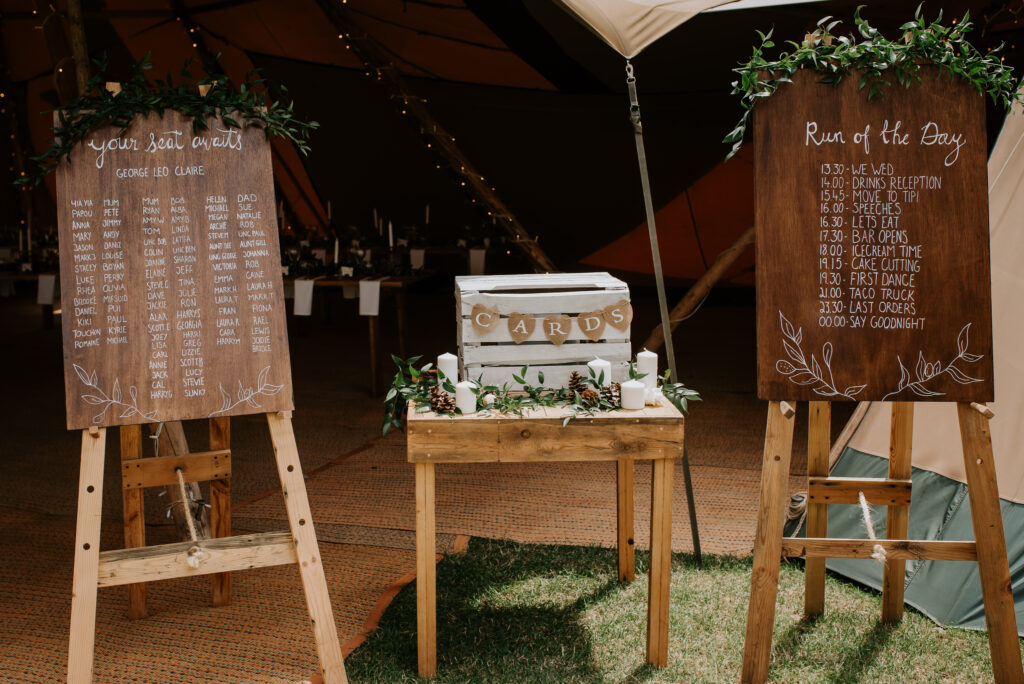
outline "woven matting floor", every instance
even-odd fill
[[[405,462],[403,433],[379,439],[380,404],[365,394],[365,327],[352,311],[335,311],[333,324],[289,320],[296,407],[294,424],[339,633],[346,652],[360,643],[398,589],[414,578],[413,468]],[[59,331],[40,329],[38,310],[28,295],[0,301],[0,351],[7,391],[0,393],[0,482],[4,483],[0,517],[0,682],[49,682],[63,680],[66,667],[80,436],[65,430]],[[209,579],[193,578],[149,584],[150,618],[129,622],[125,616],[125,589],[113,588],[99,591],[95,672],[96,682],[296,682],[317,671],[316,658],[297,569],[288,566],[233,573],[233,604],[222,608],[209,608]],[[715,333],[690,337],[680,354],[681,374],[706,397],[686,424],[703,551],[746,554],[752,548],[766,405],[752,396],[752,309],[707,309],[683,326]],[[613,545],[615,537],[614,473],[612,464],[490,464],[437,467],[438,553],[451,549],[455,535],[474,535],[537,543]],[[232,419],[234,525],[239,531],[284,529],[286,525],[267,428],[261,416]],[[447,318],[451,296],[410,300],[408,329],[426,333],[414,346],[428,358],[455,346],[431,322]],[[108,440],[104,494],[103,548],[121,547],[121,502],[115,432]],[[650,465],[636,465],[636,541],[642,549],[649,544]],[[678,551],[692,549],[681,468],[676,467],[672,547]],[[164,514],[166,500],[152,490],[145,495],[148,542],[174,541]],[[806,468],[804,418],[798,420],[790,488],[799,489]],[[645,330],[653,316],[652,303],[634,300],[636,330]],[[204,423],[186,424],[190,445],[205,449]],[[391,339],[390,318],[381,316],[382,339]]]

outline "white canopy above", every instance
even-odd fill
[[[704,10],[729,3],[734,0],[555,0],[625,58],[632,58],[653,42]]]

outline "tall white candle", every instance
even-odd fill
[[[456,384],[456,406],[464,416],[476,412],[476,395],[473,390],[475,385],[467,380]]]
[[[595,357],[592,361],[588,362],[588,366],[593,370],[594,378],[603,385],[611,385],[611,365],[608,361]]]
[[[458,356],[447,352],[437,356],[437,370],[453,383],[458,382]]]
[[[645,349],[637,354],[636,368],[638,373],[645,374],[640,380],[647,388],[654,388],[657,386],[658,366],[658,355]]]
[[[620,384],[620,396],[622,408],[632,410],[640,409],[644,408],[646,388],[642,382],[635,380],[629,380]]]
[[[339,239],[336,237],[334,244],[334,258],[333,263],[338,265],[339,259]]]
[[[394,245],[393,236],[393,228],[392,221],[388,220],[388,237],[389,249],[393,249]]]

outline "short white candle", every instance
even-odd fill
[[[464,415],[472,414],[476,412],[476,395],[473,390],[475,386],[472,382],[466,381],[456,384],[456,407]]]
[[[648,388],[655,388],[657,384],[658,366],[658,355],[645,349],[637,354],[636,369],[638,373],[646,375],[639,380]]]
[[[447,352],[437,356],[437,370],[441,373],[449,380],[453,383],[458,382],[458,356]]]
[[[596,381],[603,385],[611,385],[611,366],[610,362],[596,357],[587,364],[593,371],[594,377]],[[602,378],[602,371],[603,373],[603,381]]]
[[[636,380],[629,380],[620,384],[620,395],[622,408],[631,410],[642,409],[645,405],[646,386],[641,382]]]

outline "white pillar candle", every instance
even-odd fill
[[[654,388],[657,386],[658,366],[658,355],[645,349],[638,353],[636,359],[636,368],[638,373],[645,374],[641,381],[647,388]]]
[[[476,395],[473,390],[475,385],[467,380],[456,384],[456,407],[464,415],[472,414],[476,412]]]
[[[593,370],[594,378],[603,385],[607,385],[611,384],[611,365],[608,361],[595,357],[593,361],[588,362],[588,366]],[[602,371],[603,373],[603,380],[602,377]]]
[[[620,395],[622,408],[633,410],[644,408],[646,388],[642,382],[635,380],[629,380],[620,384]]]
[[[453,383],[458,382],[458,356],[447,352],[437,356],[437,370]]]

